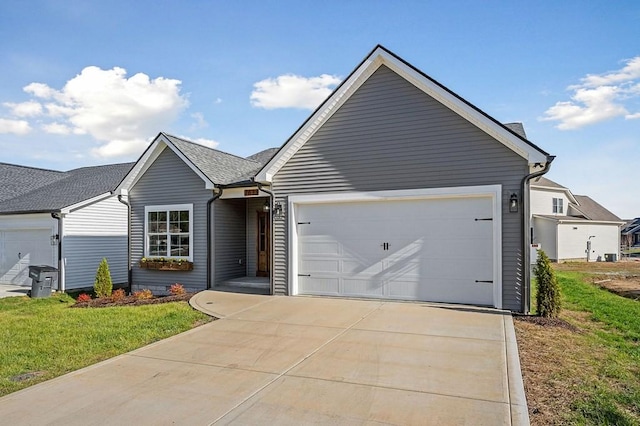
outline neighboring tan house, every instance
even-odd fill
[[[522,312],[529,311],[529,275],[520,265],[529,261],[528,179],[545,172],[554,158],[515,131],[503,125],[383,47],[377,46],[272,157],[274,150],[244,159],[160,133],[115,191],[130,203],[132,287],[164,291],[177,281],[192,291],[246,283],[264,286],[267,293],[281,295],[320,295],[445,302],[488,306]],[[189,265],[186,271],[165,270],[159,256]]]
[[[541,176],[531,182],[531,209],[533,229],[533,244],[538,243],[551,260],[558,261],[576,260],[597,261],[614,261],[620,258],[620,228],[625,222],[588,196],[575,195],[567,188]]]
[[[127,206],[119,202],[110,192],[131,168],[132,163],[80,168],[66,172],[62,172],[0,163],[0,178],[2,182],[0,189],[0,284],[31,286],[28,269],[29,265],[47,265],[59,268],[58,289],[63,290],[92,287],[99,262],[104,256],[108,259],[113,283],[127,283]]]
[[[622,240],[622,244],[627,247],[640,246],[640,218],[635,218],[635,219],[628,221],[623,227],[621,231]]]

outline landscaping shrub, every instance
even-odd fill
[[[109,270],[108,264],[106,258],[103,258],[97,270],[96,276],[94,284],[94,290],[98,298],[103,297],[107,297],[111,296],[113,287],[112,281]]]
[[[114,301],[118,301],[123,300],[126,296],[125,290],[121,288],[113,291],[111,298]]]
[[[147,289],[142,289],[144,290],[140,290],[133,293],[134,298],[138,300],[150,299],[153,298],[153,294],[152,294],[151,290]]]
[[[80,293],[82,294],[79,294],[76,300],[78,303],[81,302],[86,302],[92,300],[92,299],[90,295],[85,293]]]
[[[536,302],[538,315],[549,318],[557,318],[561,309],[561,301],[560,290],[555,273],[551,266],[551,262],[544,251],[540,250],[534,270],[537,282],[537,289]]]
[[[186,293],[185,289],[184,289],[183,285],[179,284],[180,283],[176,283],[172,285],[171,284],[170,291],[169,289],[171,295],[182,295]]]

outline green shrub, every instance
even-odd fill
[[[103,258],[97,270],[96,276],[94,284],[94,290],[98,298],[103,297],[110,297],[112,293],[113,286],[112,281],[109,270],[108,264],[106,258]]]
[[[537,291],[536,300],[537,312],[539,316],[553,318],[558,317],[561,309],[561,302],[560,289],[554,271],[551,266],[551,262],[544,251],[540,250],[534,271],[537,282]]]

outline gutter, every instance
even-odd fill
[[[531,173],[522,178],[521,189],[523,196],[523,202],[521,226],[521,235],[523,236],[521,249],[523,262],[522,268],[523,280],[523,287],[522,310],[523,314],[529,314],[531,305],[531,289],[530,256],[531,235],[530,204],[529,202],[530,194],[527,189],[529,181],[534,178],[544,175],[549,171],[552,162],[556,157],[549,155],[543,169],[537,172]]]
[[[127,282],[129,293],[132,288],[132,274],[131,251],[131,207],[130,203],[126,200],[124,200],[122,194],[118,194],[117,198],[119,202],[127,206],[127,267],[128,271],[127,278]]]
[[[254,182],[258,185],[258,190],[263,192],[269,195],[270,199],[270,233],[269,237],[270,241],[270,257],[269,261],[270,277],[270,294],[273,295],[274,293],[274,269],[275,261],[274,263],[275,256],[274,219],[274,215],[275,195],[272,191],[265,189],[263,184],[259,182]]]
[[[211,241],[212,237],[211,232],[211,206],[213,202],[222,196],[224,189],[218,185],[217,187],[219,191],[216,195],[215,191],[213,197],[207,201],[206,209],[207,215],[206,227],[207,245],[206,243],[207,251],[206,281],[206,289],[212,289],[211,262],[212,258]]]
[[[63,217],[61,213],[57,212],[51,212],[51,217],[59,222],[57,227],[58,235],[58,290],[64,292],[65,290],[65,284],[63,278],[63,258],[62,254],[63,228]]]

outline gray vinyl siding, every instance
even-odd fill
[[[257,229],[258,219],[257,212],[262,210],[265,202],[269,198],[253,198],[247,199],[246,232],[247,266],[246,270],[247,276],[254,277],[256,276],[258,258],[257,251]]]
[[[180,283],[190,291],[206,289],[207,252],[206,211],[207,202],[213,195],[212,190],[207,190],[203,181],[170,149],[166,148],[133,187],[130,192],[129,199],[131,206],[131,245],[132,267],[132,285],[134,289],[149,288],[153,291],[167,290],[172,283]],[[137,265],[143,256],[144,248],[144,206],[169,205],[173,204],[193,204],[193,257],[194,267],[193,271],[162,271],[142,269]]]
[[[350,191],[370,191],[468,186],[501,184],[504,194],[520,190],[520,181],[528,171],[528,165],[524,159],[387,68],[382,65],[274,176],[273,189],[279,198],[295,194]],[[505,308],[520,311],[522,295],[520,214],[508,213],[505,200],[503,206],[503,304]],[[285,294],[287,287],[287,228],[284,219],[275,220],[275,257],[274,286],[276,294]]]
[[[112,280],[114,284],[127,284],[127,207],[118,201],[116,197],[110,197],[106,199],[69,213],[64,220],[64,235],[63,240],[65,263],[65,288],[68,290],[93,286],[97,269],[102,258],[106,258],[108,262]]]
[[[245,224],[246,208],[246,203],[244,199],[230,199],[228,200],[218,200],[214,202],[214,233],[213,237],[214,245],[214,285],[218,285],[226,280],[245,276],[246,272],[246,264],[247,259],[246,250],[246,228]]]

